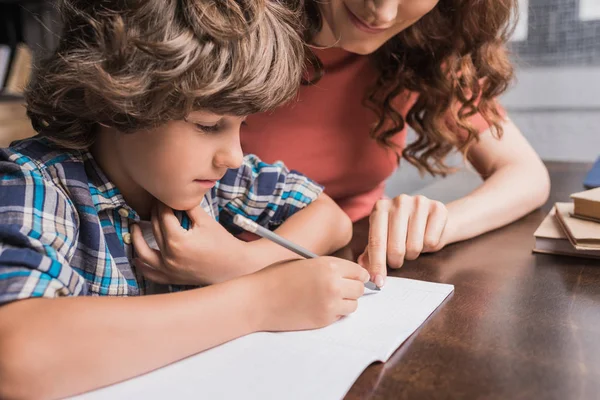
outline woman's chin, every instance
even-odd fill
[[[360,43],[350,43],[352,44],[340,46],[345,50],[349,52],[360,55],[368,55],[374,53],[378,48],[379,47],[365,46],[364,44]]]
[[[360,55],[368,55],[373,53],[377,51],[386,41],[366,40],[357,38],[355,39],[347,39],[345,40],[341,39],[337,46],[349,52]]]

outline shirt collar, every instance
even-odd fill
[[[96,211],[97,213],[110,211],[117,209],[124,209],[129,213],[128,217],[139,222],[139,216],[126,202],[118,188],[111,182],[97,163],[92,154],[88,151],[83,151],[81,155],[88,178],[88,185]]]

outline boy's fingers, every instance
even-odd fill
[[[157,283],[166,284],[170,283],[168,278],[166,274],[159,270],[153,268],[147,265],[140,259],[135,259],[134,263],[139,272],[147,279]]]
[[[364,293],[364,283],[356,280],[344,279],[341,284],[341,290],[343,299],[355,300],[361,297]]]
[[[343,299],[339,304],[337,314],[341,316],[345,316],[350,314],[356,311],[358,307],[358,301],[356,300],[351,300]]]
[[[163,237],[167,238],[178,233],[184,233],[185,229],[181,225],[179,221],[175,215],[172,209],[161,202],[157,202],[157,209],[160,226]]]
[[[369,279],[369,275],[368,271],[359,265],[350,261],[340,260],[341,261],[338,266],[339,267],[342,278],[354,280],[359,281],[363,283],[367,282]]]
[[[133,225],[131,229],[132,233],[132,238],[135,250],[139,259],[145,263],[156,269],[160,269],[162,266],[162,260],[160,252],[149,247],[142,234],[141,230],[138,225]]]
[[[198,204],[197,206],[187,211],[187,213],[191,220],[194,225],[202,225],[202,223],[208,219],[212,221],[214,221],[204,210],[201,205],[202,204]]]
[[[158,207],[155,203],[151,210],[151,221],[152,229],[156,243],[161,251],[165,251],[165,243],[163,234],[160,221],[158,214]]]

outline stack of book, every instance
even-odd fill
[[[537,253],[558,254],[589,258],[600,258],[600,188],[572,194],[573,203],[556,203],[552,211],[544,220],[535,233],[535,246],[533,251]]]

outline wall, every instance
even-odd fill
[[[544,160],[593,161],[600,155],[600,0],[520,0],[520,18],[510,45],[516,67],[516,79],[508,92],[501,98],[501,102],[532,145]],[[431,177],[420,178],[416,170],[404,162],[401,169],[389,180],[388,195],[412,192],[434,181]]]

